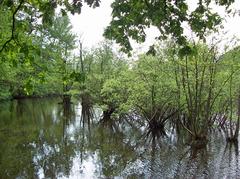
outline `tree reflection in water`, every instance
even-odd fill
[[[79,103],[68,106],[63,106],[58,104],[58,99],[30,99],[14,101],[0,104],[0,174],[1,178],[96,178],[112,178],[116,176],[127,178],[202,178],[240,178],[239,161],[239,150],[238,146],[226,146],[222,138],[221,133],[212,133],[206,148],[199,150],[194,150],[187,144],[188,138],[184,132],[178,132],[170,125],[166,125],[166,137],[156,140],[151,140],[147,142],[140,137],[146,133],[145,129],[147,125],[137,120],[128,118],[114,119],[101,123],[99,109],[91,108],[83,103]]]

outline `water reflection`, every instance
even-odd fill
[[[89,104],[78,103],[65,106],[58,104],[59,99],[31,99],[26,100],[18,100],[0,104],[0,178],[112,178],[116,177],[123,178],[240,178],[239,150],[238,146],[231,145],[226,145],[220,133],[212,133],[207,147],[200,150],[193,150],[190,146],[186,145],[187,139],[182,131],[182,137],[178,136],[177,132],[170,127],[166,132],[167,136],[158,141],[154,140],[147,142],[141,138],[146,132],[143,124],[135,120],[122,120],[112,119],[107,122],[101,123],[101,112],[97,109],[89,108]]]

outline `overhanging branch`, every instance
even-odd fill
[[[14,12],[12,16],[12,28],[11,37],[5,42],[0,50],[0,53],[6,48],[7,44],[11,42],[14,38],[15,26],[15,17],[17,13],[21,7],[24,2],[24,0],[21,0],[19,4]]]

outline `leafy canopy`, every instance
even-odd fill
[[[190,3],[185,0],[123,0],[115,0],[112,4],[113,11],[112,12],[112,19],[110,24],[105,30],[104,34],[106,38],[114,40],[121,45],[122,49],[121,50],[127,53],[132,50],[130,39],[136,40],[138,42],[144,42],[146,38],[146,34],[145,30],[151,26],[157,27],[160,32],[160,36],[157,38],[162,40],[167,38],[168,36],[172,36],[173,38],[179,45],[184,46],[187,44],[187,38],[184,34],[183,24],[186,23],[190,26],[192,31],[200,38],[203,39],[207,30],[216,30],[217,26],[220,25],[222,19],[219,14],[215,12],[210,8],[210,4],[214,3],[219,6],[224,6],[230,14],[229,6],[235,1],[233,0],[198,0],[196,8],[192,11],[189,10]]]

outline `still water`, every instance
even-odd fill
[[[240,178],[240,166],[239,149],[234,146],[227,146],[225,142],[224,137],[220,132],[213,132],[209,138],[210,140],[206,148],[198,151],[192,151],[188,145],[186,145],[184,139],[175,136],[173,132],[167,132],[168,136],[157,143],[146,142],[142,136],[144,132],[144,127],[139,127],[139,123],[133,121],[117,120],[106,123],[101,123],[101,112],[95,108],[93,118],[89,121],[82,118],[82,108],[80,102],[74,102],[70,108],[66,109],[59,103],[61,99],[28,99],[24,100],[16,100],[0,104],[0,178],[6,179],[11,178],[84,178],[88,179],[95,178],[114,178],[118,179],[123,178]]]

